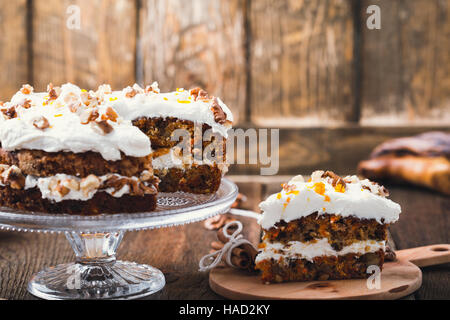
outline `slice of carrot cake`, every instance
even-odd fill
[[[272,195],[259,205],[263,213],[260,222],[264,232],[260,251],[256,259],[256,268],[262,271],[262,281],[266,283],[277,282],[364,278],[369,276],[368,267],[374,265],[382,269],[384,258],[388,225],[398,220],[401,209],[399,205],[386,198],[389,194],[385,188],[368,180],[360,180],[357,176],[340,177],[332,172],[316,171],[307,183],[302,176],[295,177],[284,186],[280,193]]]
[[[89,92],[71,84],[66,84],[61,87],[48,86],[47,92],[35,93],[31,86],[26,85],[12,97],[10,102],[0,104],[0,206],[40,212],[88,215],[103,213],[138,212],[155,210],[158,179],[154,176],[151,164],[151,146],[148,137],[144,134],[129,121],[124,119],[110,106],[106,105],[100,97],[100,92]]]
[[[123,117],[130,121],[150,138],[154,150],[153,157],[153,166],[155,174],[161,179],[160,191],[167,192],[183,191],[193,193],[214,193],[219,188],[222,176],[227,172],[228,166],[226,162],[226,140],[233,121],[232,113],[228,108],[219,98],[211,97],[203,90],[198,88],[190,90],[178,89],[173,92],[161,93],[156,82],[144,89],[136,85],[117,91],[104,90],[105,100],[107,104],[116,110]]]

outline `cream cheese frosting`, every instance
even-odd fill
[[[0,106],[0,141],[3,148],[8,151],[23,149],[40,150],[48,152],[58,152],[62,151],[80,153],[91,151],[100,153],[104,159],[113,161],[121,159],[121,152],[128,156],[143,157],[152,153],[149,138],[144,134],[129,121],[119,116],[108,117],[108,112],[118,115],[99,98],[97,93],[85,91],[72,84],[68,83],[52,92],[57,95],[52,98],[48,92],[34,93],[32,87],[26,87],[15,94],[10,101]],[[94,111],[98,114],[97,121],[87,121],[82,120]],[[102,125],[107,126],[107,132],[98,125],[100,119],[104,119]],[[7,116],[9,110],[14,109],[14,117]]]
[[[184,120],[188,120],[198,124],[208,124],[212,129],[212,133],[217,133],[226,138],[228,137],[227,131],[231,128],[231,124],[233,121],[233,116],[229,108],[217,97],[217,102],[222,109],[226,116],[226,124],[216,122],[212,108],[213,99],[196,99],[189,90],[177,89],[176,91],[167,93],[161,93],[156,82],[149,86],[149,90],[144,90],[137,85],[123,89],[122,91],[116,91],[105,94],[105,103],[114,108],[123,117],[128,120],[134,120],[142,117],[146,117],[150,118],[157,117],[165,118],[172,117]]]
[[[181,151],[176,148],[178,147],[174,147],[169,149],[167,153],[164,154],[157,157],[153,157],[152,161],[152,165],[153,169],[158,170],[162,170],[175,168],[180,169],[185,169],[190,167],[195,164],[196,165],[207,165],[212,166],[216,164],[224,175],[228,170],[228,164],[214,161],[205,157],[201,160],[195,159],[191,152],[184,156]]]
[[[36,188],[40,190],[43,199],[47,199],[56,202],[61,202],[67,200],[73,200],[86,201],[92,199],[97,192],[105,192],[114,197],[119,198],[131,192],[130,186],[126,184],[119,190],[115,190],[113,187],[100,190],[97,188],[91,188],[84,190],[78,186],[82,183],[82,179],[74,176],[63,174],[58,174],[48,177],[39,177],[28,175],[26,177],[24,190]],[[97,177],[100,184],[104,182],[113,176],[115,176],[120,179],[122,178],[131,179],[137,182],[141,182],[138,177],[126,177],[116,174],[105,175]],[[52,182],[61,181],[64,187],[68,188],[68,194],[62,194],[52,189]],[[76,181],[78,187],[76,188],[71,187],[69,181]]]
[[[364,254],[374,252],[381,250],[385,251],[386,242],[384,241],[367,240],[363,241],[357,241],[347,246],[345,246],[339,251],[334,250],[326,237],[313,242],[289,241],[286,245],[278,242],[276,243],[264,242],[265,248],[259,252],[256,258],[256,263],[269,259],[273,259],[277,261],[281,258],[305,259],[313,262],[314,257],[323,256],[341,256],[352,253],[359,254]]]
[[[307,216],[316,212],[320,215],[326,213],[339,215],[344,217],[353,216],[362,219],[374,219],[381,223],[392,223],[398,220],[401,209],[399,205],[391,200],[386,198],[383,191],[385,189],[377,185],[366,179],[362,180],[355,176],[349,176],[344,178],[345,184],[333,185],[332,179],[328,177],[323,177],[324,171],[317,171],[312,174],[311,180],[307,182],[300,176],[295,177],[285,185],[279,193],[270,196],[259,205],[263,213],[259,222],[264,229],[269,229],[275,226],[276,222],[284,221],[289,222]]]

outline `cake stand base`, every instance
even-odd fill
[[[163,273],[159,270],[151,266],[138,264],[131,262],[115,261],[111,265],[103,264],[98,266],[75,263],[62,264],[55,267],[47,268],[35,275],[28,284],[28,291],[35,296],[40,298],[52,300],[103,299],[135,299],[151,295],[161,290],[165,285],[165,279]]]
[[[124,231],[111,233],[99,233],[91,234],[72,232],[65,232],[66,237],[74,250],[76,257],[76,263],[61,264],[55,267],[47,268],[35,275],[28,284],[28,292],[40,298],[55,300],[90,299],[135,299],[156,293],[165,286],[165,278],[161,271],[153,267],[132,262],[117,261],[115,255],[123,237]]]

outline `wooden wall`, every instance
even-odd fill
[[[373,146],[387,138],[434,129],[450,130],[450,0],[136,0],[0,0],[0,100],[7,100],[26,81],[42,91],[48,82],[59,84],[70,81],[90,89],[108,81],[116,90],[133,83],[147,84],[157,79],[163,90],[184,87],[202,86],[211,93],[220,96],[233,109],[239,127],[281,127],[281,173],[286,174],[322,167],[351,172],[359,160],[367,156]],[[376,3],[381,9],[381,30],[370,30],[366,27],[367,7]],[[68,6],[79,6],[81,15],[81,29],[67,28]],[[234,173],[258,173],[257,167],[233,166]]]

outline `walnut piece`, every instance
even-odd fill
[[[16,109],[13,105],[12,107],[6,109],[2,109],[1,111],[8,119],[12,119],[17,117],[17,114]]]
[[[202,100],[209,99],[208,93],[204,90],[198,87],[190,90],[190,95],[193,96],[195,101],[199,100],[200,99]]]
[[[70,189],[66,187],[61,184],[58,184],[55,189],[56,192],[60,194],[61,197],[63,197],[67,195],[71,190]]]
[[[56,100],[61,92],[61,88],[59,87],[54,87],[52,83],[49,83],[47,87],[47,91],[49,95],[49,97],[48,101],[52,100]]]
[[[93,175],[90,175],[85,178],[81,180],[80,184],[80,188],[83,193],[86,197],[93,191],[98,189],[100,186],[100,180],[97,176]]]
[[[33,127],[34,125],[37,129],[44,130],[50,127],[49,122],[45,117],[41,116],[33,121]]]
[[[110,133],[113,131],[113,127],[105,120],[103,120],[99,121],[93,122],[94,125],[101,130],[101,132],[105,135]]]
[[[21,106],[26,109],[29,109],[31,106],[31,100],[27,99],[25,99],[25,100]]]
[[[65,179],[67,180],[63,181],[63,185],[71,190],[78,191],[80,190],[80,183],[75,179]]]
[[[19,168],[15,166],[11,166],[10,168],[5,171],[2,175],[4,178],[4,183],[8,185],[13,189],[20,190],[24,188],[25,186],[25,176],[24,176]]]
[[[332,181],[331,183],[333,187],[335,187],[340,184],[341,185],[345,188],[346,187],[346,183],[343,178],[336,174],[332,171],[326,171],[326,172],[322,174],[322,178],[328,178],[332,179]]]
[[[217,98],[214,98],[213,103],[211,109],[213,111],[214,115],[214,121],[218,123],[223,125],[224,124],[227,122],[227,117],[220,105]]]
[[[116,122],[118,117],[118,115],[116,111],[111,107],[109,107],[106,109],[106,113],[105,113],[107,117],[107,119],[112,120],[110,121]]]
[[[25,84],[25,86],[24,84],[20,90],[23,94],[29,95],[29,94],[33,93],[34,89],[31,85],[27,84]]]
[[[99,114],[97,110],[93,109],[89,110],[85,110],[80,116],[80,120],[81,124],[85,125],[92,121],[95,121],[99,116]]]

